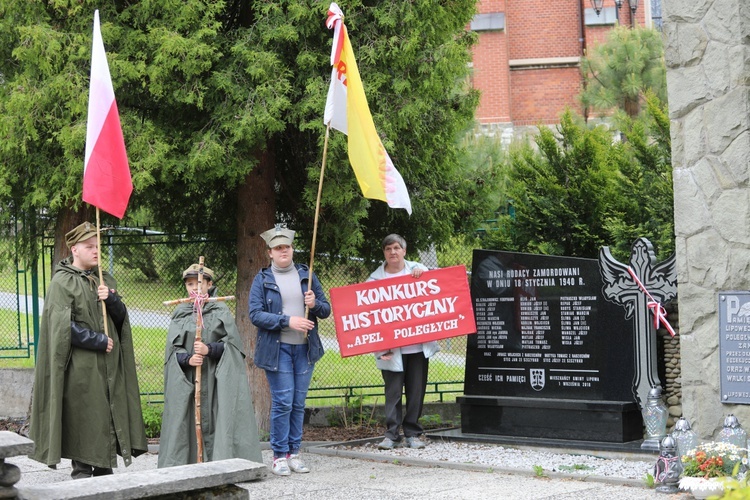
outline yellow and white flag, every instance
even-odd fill
[[[334,31],[333,45],[331,56],[332,72],[323,123],[348,135],[348,156],[363,194],[367,198],[385,201],[392,208],[403,208],[411,215],[411,205],[409,195],[403,179],[393,164],[376,131],[346,28],[343,22],[343,13],[335,2],[330,4],[326,26]]]

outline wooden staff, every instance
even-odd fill
[[[313,271],[314,258],[316,243],[317,231],[323,182],[327,155],[327,149],[331,125],[328,123],[325,136],[321,170],[317,195],[316,206],[310,256],[309,271],[308,290],[312,289]],[[305,318],[308,319],[309,308],[306,304],[305,309]],[[307,332],[305,332],[305,336],[307,336]]]
[[[196,366],[195,379],[195,426],[197,445],[197,463],[203,463],[203,439],[201,423],[201,385],[202,365]],[[204,270],[204,256],[199,256],[198,284],[198,295],[202,294],[202,285]],[[198,342],[202,341],[202,318],[200,310],[196,316],[196,330],[195,341]],[[196,301],[199,307],[203,306]]]
[[[235,300],[236,296],[223,296],[221,297],[210,297],[204,300],[205,303],[212,302],[217,302],[230,301]],[[195,299],[192,298],[183,298],[179,299],[165,301],[162,304],[166,306],[178,305],[182,303],[191,302]]]
[[[100,224],[100,212],[99,207],[96,207],[96,226],[97,242],[97,246],[99,253],[99,263],[98,268],[99,280],[100,284],[106,284],[103,279],[103,275],[101,257],[101,247]],[[108,329],[107,318],[106,306],[104,301],[100,301],[101,303],[103,317],[104,333],[109,337]]]

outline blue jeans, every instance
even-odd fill
[[[298,453],[301,446],[305,408],[305,401],[309,385],[311,381],[314,365],[308,362],[308,344],[296,345],[281,343],[279,355],[278,371],[272,371],[266,370],[266,375],[269,385],[271,396],[271,411],[270,444],[276,458]]]

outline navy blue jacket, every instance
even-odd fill
[[[254,363],[257,367],[271,371],[278,371],[281,329],[289,326],[289,316],[283,315],[281,296],[271,268],[269,267],[261,270],[256,276],[251,287],[249,298],[249,314],[251,321],[257,328],[257,340],[254,356]],[[322,357],[324,350],[318,332],[317,318],[327,318],[332,310],[317,276],[313,272],[312,289],[316,297],[316,306],[310,309],[308,318],[314,322],[315,326],[308,333],[308,363],[313,364]],[[305,265],[295,263],[300,279],[301,290],[303,294],[308,290],[309,268]]]

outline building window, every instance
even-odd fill
[[[662,0],[651,0],[651,14],[653,25],[653,27],[659,31],[662,31],[663,27],[662,10]]]
[[[593,8],[586,8],[584,13],[585,17],[585,26],[594,26],[615,25],[617,21],[617,16],[616,7],[612,6],[613,7],[604,7],[598,15]]]
[[[497,31],[505,29],[505,13],[489,13],[487,14],[479,14],[475,15],[471,22],[470,27],[472,31]]]

